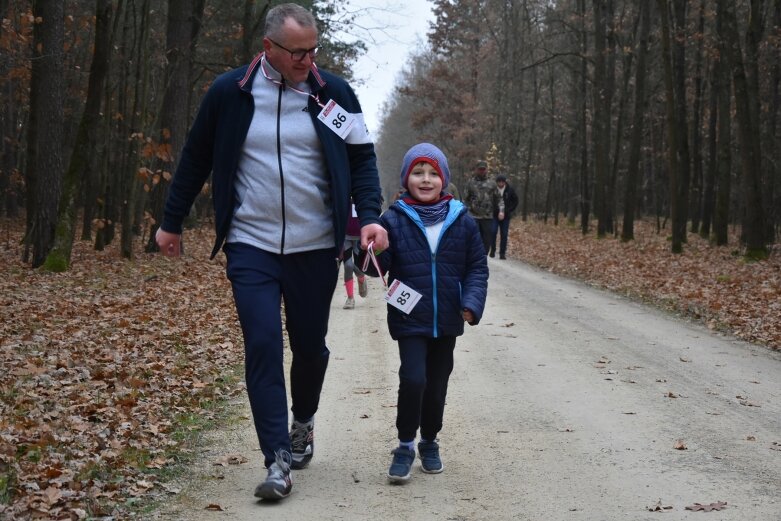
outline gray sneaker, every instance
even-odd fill
[[[314,441],[314,418],[308,422],[302,423],[294,420],[289,434],[290,438],[292,457],[291,467],[296,470],[302,469],[306,467],[313,457]]]
[[[343,304],[343,309],[354,309],[355,305],[355,303],[354,298],[350,298],[348,297],[344,305]]]
[[[290,495],[292,488],[292,478],[290,470],[290,465],[292,461],[291,454],[283,449],[276,452],[276,460],[268,468],[268,474],[265,480],[256,487],[254,494],[255,497],[273,501],[282,499]]]
[[[360,277],[358,280],[358,284],[359,294],[362,298],[366,297],[368,293],[368,289],[366,277],[365,276],[361,279]]]

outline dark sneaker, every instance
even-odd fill
[[[291,467],[290,464],[292,460],[290,453],[284,450],[279,450],[276,454],[276,461],[269,466],[266,480],[259,484],[255,489],[254,496],[266,500],[279,500],[285,498],[291,493],[292,487]]]
[[[505,254],[500,254],[500,260],[506,260],[506,258]]]
[[[368,289],[366,277],[363,277],[358,279],[358,284],[359,294],[362,298],[366,297],[368,293]]]
[[[313,419],[308,422],[302,423],[294,420],[291,427],[290,436],[292,459],[291,467],[297,471],[306,467],[313,457],[314,443],[314,421]]]
[[[392,451],[393,459],[387,475],[391,482],[401,483],[409,480],[411,476],[411,468],[415,458],[415,451],[402,447],[398,447]]]
[[[430,442],[422,441],[418,443],[418,452],[421,462],[423,472],[433,474],[442,472],[444,469],[439,453],[439,444],[435,441]]]

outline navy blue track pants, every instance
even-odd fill
[[[407,442],[415,440],[419,426],[421,438],[431,441],[435,439],[442,427],[449,378],[454,365],[454,352],[456,337],[450,336],[435,338],[419,336],[398,338],[398,342],[400,358],[399,383],[396,424],[400,441]]]
[[[267,252],[246,244],[231,243],[224,246],[227,259],[227,275],[232,284],[234,299],[244,338],[245,350],[245,374],[247,389],[257,435],[267,466],[274,462],[276,451],[282,449],[290,451],[286,389],[283,362],[283,339],[280,304],[284,300],[286,323],[292,354],[290,381],[293,417],[303,421],[312,417],[318,409],[320,394],[329,358],[329,351],[325,343],[331,302],[338,277],[337,248],[284,255]]]

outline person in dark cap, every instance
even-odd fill
[[[488,178],[488,166],[486,161],[481,160],[476,163],[474,176],[468,183],[464,194],[463,201],[469,210],[470,215],[474,218],[479,227],[486,253],[488,253],[493,235],[493,198],[496,191],[496,184]]]
[[[508,238],[509,224],[512,214],[518,204],[518,197],[514,189],[507,183],[507,179],[504,174],[500,174],[495,178],[496,188],[493,197],[493,218],[492,239],[489,254],[490,258],[495,256],[497,231],[500,233],[500,247],[499,252],[501,261],[506,259],[506,254]]]

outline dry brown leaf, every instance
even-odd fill
[[[694,503],[693,505],[684,507],[686,510],[697,511],[701,511],[710,512],[714,510],[719,511],[725,509],[728,503],[719,501],[714,503],[706,504]]]
[[[247,462],[249,460],[241,454],[237,453],[232,453],[230,454],[226,454],[221,456],[214,461],[213,465],[223,466],[234,465],[239,465]]]
[[[688,448],[682,439],[678,439],[675,443],[673,447],[674,449],[679,450],[687,450]]]
[[[205,508],[205,510],[212,511],[223,511],[223,509],[219,504],[209,503]]]

